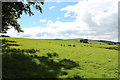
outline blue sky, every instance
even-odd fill
[[[73,1],[69,2],[70,1],[65,2],[65,0],[61,2],[61,0],[58,1],[60,2],[45,2],[45,4],[41,6],[43,10],[43,12],[41,15],[40,12],[34,9],[32,9],[35,15],[31,16],[30,16],[23,14],[19,20],[17,21],[20,23],[21,27],[24,31],[24,33],[18,33],[13,29],[8,30],[8,35],[12,37],[34,38],[41,39],[68,39],[79,38],[83,38],[99,40],[103,40],[118,41],[118,1],[120,0],[81,0],[74,2]]]
[[[40,22],[40,20],[46,20],[46,22],[50,20],[54,21],[58,21],[58,20],[62,22],[69,22],[70,21],[71,22],[75,20],[75,18],[73,17],[64,17],[64,11],[60,11],[60,9],[65,7],[69,5],[73,5],[77,3],[78,2],[45,2],[45,4],[41,6],[43,10],[42,9],[43,13],[42,14],[37,10],[33,8],[32,7],[32,11],[33,11],[35,15],[31,16],[31,17],[25,14],[24,13],[18,21],[20,24],[22,28],[27,28],[35,26],[34,27],[40,26],[42,27],[46,27],[45,23],[46,24],[47,23]]]

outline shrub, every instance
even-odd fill
[[[88,43],[88,39],[81,39],[80,42],[83,43]]]
[[[51,53],[47,53],[48,57],[52,57],[52,54]]]
[[[54,51],[53,56],[57,57],[55,56],[57,56],[59,55],[55,52]]]

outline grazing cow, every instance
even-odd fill
[[[70,46],[72,45],[67,45]]]
[[[73,47],[76,47],[74,44]]]

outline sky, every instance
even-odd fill
[[[32,38],[41,39],[64,39],[83,38],[97,40],[101,40],[118,41],[118,1],[120,0],[81,0],[75,1],[77,0],[71,1],[67,0],[67,2],[61,0],[57,1],[57,0],[55,1],[46,1],[43,6],[42,4],[41,6],[43,10],[43,12],[41,13],[33,8],[32,9],[35,15],[31,16],[29,16],[25,14],[22,15],[20,19],[18,19],[19,24],[20,22],[21,27],[24,31],[24,33],[18,33],[13,29],[8,30],[8,32],[7,34],[12,37]]]

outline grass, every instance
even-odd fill
[[[4,50],[2,54],[3,56],[3,78],[11,78],[9,77],[16,78],[22,78],[20,77],[27,78],[77,78],[118,78],[118,51],[113,49],[106,49],[106,47],[118,47],[118,45],[108,45],[104,43],[90,40],[88,42],[91,44],[85,43],[80,43],[79,41],[80,39],[60,40],[53,40],[37,39],[17,38],[13,38],[7,37],[3,39],[9,40],[2,45],[5,46],[3,49]],[[33,53],[30,52],[33,50]],[[7,46],[4,45],[8,44],[7,45]],[[13,45],[16,44],[18,45]]]

